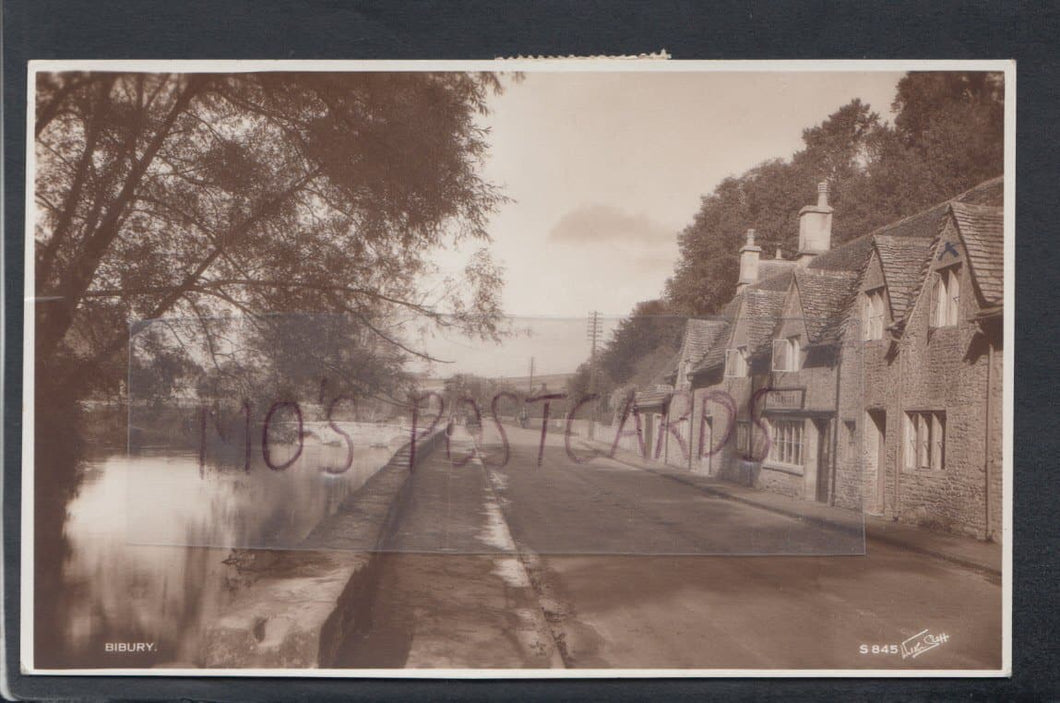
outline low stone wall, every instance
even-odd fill
[[[315,528],[297,550],[254,551],[255,574],[239,576],[246,584],[239,588],[230,601],[221,605],[215,621],[203,628],[202,665],[211,668],[270,668],[303,669],[332,666],[341,643],[369,621],[369,610],[378,579],[378,554],[399,517],[407,495],[409,468],[409,443],[404,444],[389,461],[344,502],[338,511]],[[440,431],[416,444],[416,463],[431,453],[445,436]]]

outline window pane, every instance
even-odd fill
[[[954,325],[958,324],[960,288],[958,271],[955,267],[949,271],[948,299],[950,316],[949,314],[949,324]]]
[[[945,323],[945,313],[944,302],[946,295],[944,273],[940,273],[935,280],[934,289],[932,315],[932,326],[943,326]]]
[[[928,450],[929,452],[928,423],[924,414],[916,413],[917,425],[917,440],[918,462],[918,467],[924,467],[928,466],[929,459]]]
[[[932,457],[931,464],[933,469],[940,470],[944,468],[943,464],[944,454],[944,423],[942,413],[932,413],[932,437],[933,441],[932,448]]]
[[[904,465],[907,470],[914,468],[915,462],[915,418],[911,413],[906,413],[904,422],[905,430]]]

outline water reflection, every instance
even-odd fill
[[[70,504],[66,532],[71,550],[64,568],[65,618],[69,665],[128,667],[159,665],[198,666],[200,625],[215,618],[241,586],[231,562],[231,547],[295,548],[320,521],[335,512],[344,500],[392,457],[408,435],[408,429],[397,425],[347,423],[345,428],[356,443],[352,466],[336,476],[322,469],[342,467],[348,454],[345,443],[306,440],[300,456],[285,471],[271,471],[256,451],[248,473],[226,462],[210,461],[201,471],[198,455],[146,453],[106,457],[88,464],[78,497]],[[130,654],[105,651],[107,642],[153,642],[155,651]],[[277,451],[293,453],[291,446],[277,445]]]

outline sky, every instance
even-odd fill
[[[512,202],[502,206],[489,223],[492,256],[505,269],[504,310],[526,326],[528,318],[549,318],[542,373],[571,372],[588,354],[584,323],[589,310],[599,310],[605,317],[607,331],[639,301],[660,297],[678,258],[677,236],[697,212],[701,198],[728,176],[737,175],[769,158],[789,157],[802,147],[801,130],[816,125],[856,96],[888,120],[900,72],[668,72],[631,70],[616,72],[528,72],[491,101],[491,114],[482,120],[490,130],[491,153],[484,167],[484,178],[501,186]],[[533,334],[513,338],[488,365],[513,376],[524,372],[535,346]],[[438,356],[471,356],[489,352],[465,340],[436,341]],[[441,253],[436,263],[450,271],[462,266],[470,252],[457,250]],[[570,344],[556,343],[557,327],[565,324]]]

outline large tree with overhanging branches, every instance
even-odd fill
[[[68,545],[62,534],[67,507],[81,482],[77,400],[116,390],[128,374],[130,330],[146,329],[135,321],[168,318],[211,350],[224,350],[225,315],[239,314],[263,325],[254,336],[276,370],[329,373],[332,383],[385,384],[387,371],[397,372],[396,356],[420,353],[403,329],[444,325],[489,338],[499,333],[501,273],[488,256],[487,219],[504,196],[479,174],[489,143],[482,121],[491,93],[502,89],[498,76],[487,74],[406,72],[181,74],[99,72],[38,73],[35,110],[34,255],[36,415],[34,464],[38,661],[50,661],[61,651],[62,567]],[[213,368],[188,368],[202,359],[145,337],[139,345],[153,356],[132,363],[150,362],[148,389],[168,394],[185,376],[200,374],[200,387],[217,397],[234,365],[212,352]],[[432,274],[433,251],[458,243],[474,252],[462,276],[442,286]],[[312,319],[275,313],[328,313],[319,320],[352,322],[316,326],[325,339],[314,344]],[[350,364],[348,345],[335,344],[335,334],[344,334],[378,356],[361,353]],[[333,346],[341,352],[321,359]]]
[[[486,218],[504,196],[478,172],[489,143],[481,121],[490,93],[502,88],[493,74],[405,72],[188,74],[71,72],[38,74],[35,117],[36,159],[36,359],[39,383],[75,397],[112,384],[123,375],[129,321],[170,316],[206,320],[224,311],[256,316],[280,312],[340,312],[396,347],[406,344],[392,325],[419,319],[490,337],[498,332],[500,274],[485,251],[472,258],[463,278],[433,294],[420,284],[430,272],[430,252],[467,239],[487,243]]]

